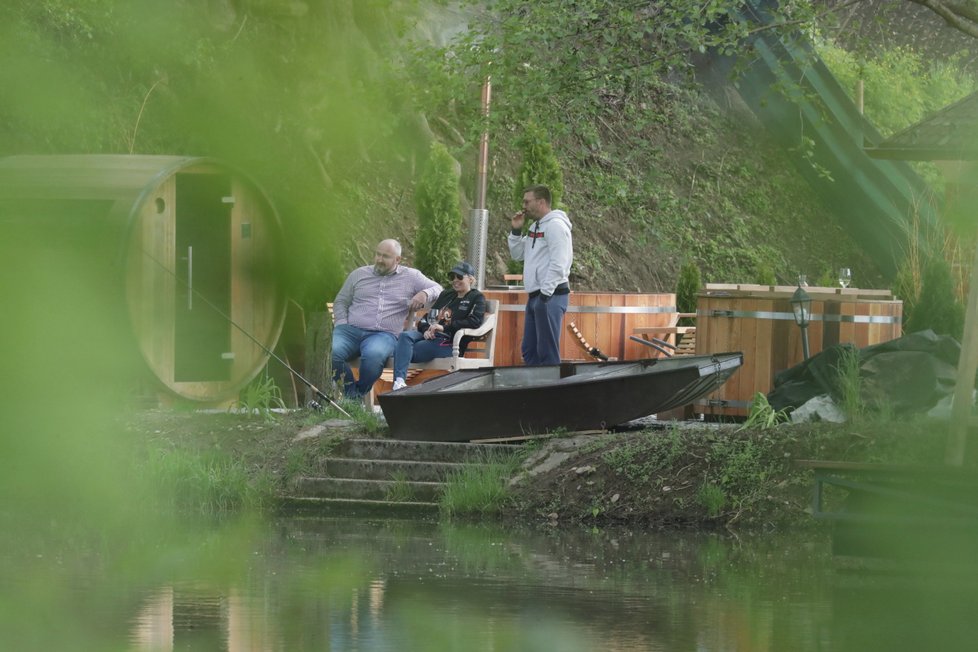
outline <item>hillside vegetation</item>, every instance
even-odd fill
[[[793,282],[799,272],[817,280],[842,264],[851,267],[858,285],[880,285],[886,281],[796,173],[789,153],[740,105],[733,85],[703,88],[696,83],[690,53],[714,48],[730,53],[744,47],[745,30],[735,19],[736,4],[718,3],[681,21],[688,4],[678,1],[589,18],[550,0],[524,5],[507,0],[472,8],[408,1],[279,2],[264,1],[121,5],[110,0],[75,2],[15,0],[0,7],[0,53],[9,101],[0,106],[0,156],[22,153],[127,153],[209,155],[226,160],[255,176],[279,208],[289,240],[288,286],[306,308],[317,309],[334,294],[347,270],[370,259],[374,242],[389,235],[405,242],[407,262],[416,260],[415,188],[432,140],[443,142],[461,166],[462,216],[467,216],[474,190],[478,134],[489,129],[489,281],[498,280],[507,265],[504,241],[520,161],[516,143],[530,122],[544,126],[562,166],[565,183],[564,203],[575,224],[574,287],[584,290],[672,291],[682,261],[696,262],[705,282]],[[493,52],[493,103],[489,122],[479,119],[479,93],[488,52]],[[585,28],[594,38],[566,41]],[[534,25],[550,26],[543,37]]]

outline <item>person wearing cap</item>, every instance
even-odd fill
[[[451,288],[443,291],[435,301],[429,312],[432,316],[419,320],[416,330],[406,330],[399,335],[394,354],[394,375],[393,392],[405,387],[407,370],[410,363],[427,362],[436,358],[450,357],[453,353],[453,341],[456,331],[465,328],[476,328],[482,325],[486,309],[486,298],[480,291],[474,288],[476,271],[468,262],[461,261],[450,272]],[[460,356],[464,352],[471,338],[463,337],[460,343]]]
[[[569,275],[573,258],[573,251],[570,220],[564,211],[551,209],[551,192],[547,186],[535,185],[524,189],[522,209],[511,218],[512,231],[508,236],[508,244],[512,259],[524,261],[523,282],[528,295],[525,311],[524,331],[521,346],[522,357],[526,365],[555,365],[560,363],[559,345],[563,319],[569,303]],[[527,234],[521,233],[527,216],[534,221]]]
[[[398,337],[409,314],[431,303],[443,288],[418,270],[400,264],[402,251],[400,243],[388,238],[377,245],[374,264],[360,267],[351,272],[334,300],[331,363],[334,383],[342,379],[345,397],[356,399],[368,394],[379,377],[388,359],[394,352]],[[360,356],[359,379],[355,380],[348,361]]]

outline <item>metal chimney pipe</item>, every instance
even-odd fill
[[[491,93],[491,76],[487,76],[482,88],[481,104],[484,123],[484,129],[481,135],[477,168],[477,178],[474,208],[470,211],[469,227],[468,258],[475,268],[477,273],[476,280],[476,289],[483,290],[485,286],[486,266],[486,245],[488,226],[488,212],[486,205],[488,165],[488,122]]]

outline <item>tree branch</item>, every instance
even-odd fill
[[[972,0],[964,0],[960,2],[950,2],[943,0],[908,0],[927,8],[943,18],[948,25],[974,38],[978,38],[978,6]]]

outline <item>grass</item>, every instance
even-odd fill
[[[512,498],[508,485],[518,466],[520,457],[515,456],[505,459],[489,458],[480,463],[467,465],[461,470],[449,476],[439,501],[439,507],[442,515],[449,518],[467,515],[482,515],[499,514],[511,504]]]
[[[284,409],[285,405],[279,388],[273,379],[267,375],[267,370],[254,380],[240,392],[239,396],[232,409],[238,409],[248,413],[258,414],[266,420],[272,420],[274,416],[273,408]]]
[[[413,491],[404,472],[397,472],[391,475],[391,483],[385,493],[385,500],[392,502],[408,502],[414,499]]]
[[[836,368],[840,400],[840,406],[850,420],[855,420],[865,415],[866,408],[861,395],[861,382],[859,370],[859,351],[854,348],[847,348],[842,351]]]
[[[141,476],[148,479],[155,494],[152,498],[164,509],[203,514],[222,514],[241,511],[263,511],[275,501],[275,483],[269,475],[263,473],[256,475],[252,474],[246,466],[237,460],[217,454],[201,454],[196,452],[177,449],[157,449],[149,453],[143,464]]]

